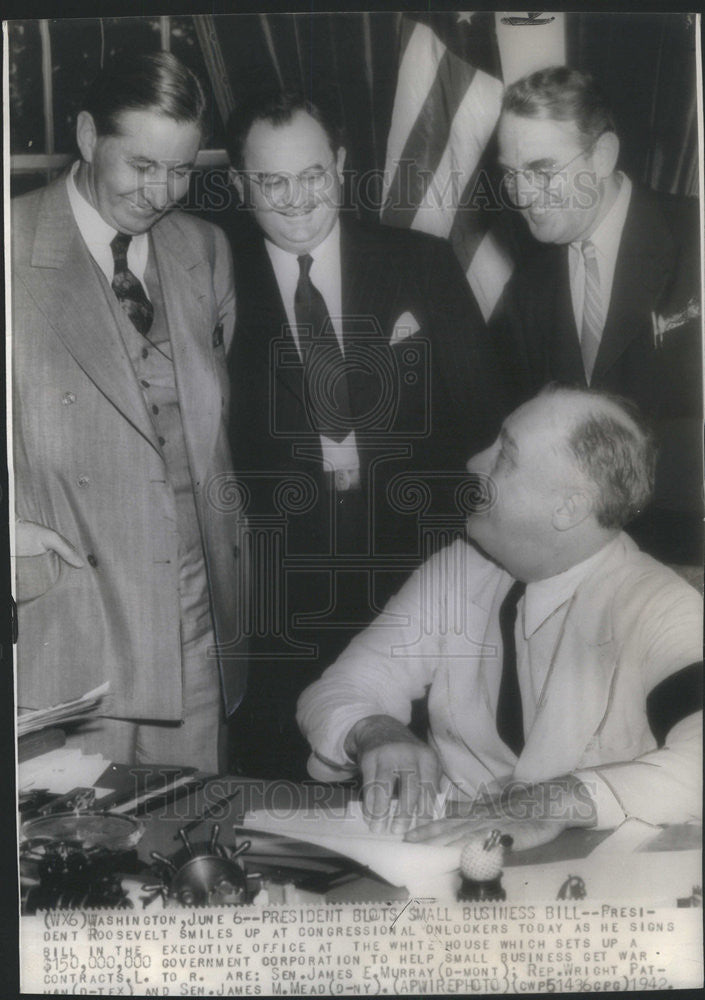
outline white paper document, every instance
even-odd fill
[[[404,834],[388,832],[372,833],[362,815],[361,802],[350,802],[346,808],[334,809],[329,807],[310,810],[278,809],[257,810],[246,814],[240,827],[299,839],[342,854],[369,868],[378,875],[395,886],[405,886],[411,894],[427,894],[430,885],[435,885],[440,876],[446,876],[459,868],[460,846],[442,847],[431,845],[406,843],[403,839]]]
[[[43,729],[51,725],[58,726],[65,722],[77,720],[93,713],[110,687],[107,681],[77,699],[45,708],[20,712],[17,719],[17,735],[20,736]]]

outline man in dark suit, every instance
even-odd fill
[[[529,397],[551,379],[606,389],[634,399],[654,423],[660,447],[654,503],[628,528],[647,551],[669,562],[699,564],[702,558],[701,527],[702,512],[699,221],[697,201],[642,189],[616,168],[620,146],[611,112],[592,78],[566,67],[554,67],[531,74],[506,89],[498,133],[499,157],[507,196],[522,214],[534,238],[544,245],[518,269],[507,287],[498,332],[504,355],[514,368],[515,404]]]
[[[236,212],[232,234],[238,311],[231,375],[238,396],[231,414],[235,466],[242,474],[255,554],[255,591],[253,595],[254,677],[244,712],[253,722],[249,744],[245,729],[238,727],[242,758],[248,767],[259,737],[259,773],[280,776],[287,757],[290,776],[304,777],[307,751],[294,722],[296,697],[375,614],[404,578],[440,540],[432,519],[461,484],[464,452],[493,436],[501,408],[493,385],[496,371],[481,317],[448,243],[421,234],[361,225],[340,217],[345,153],[337,130],[324,112],[299,96],[279,93],[240,106],[229,126],[229,145],[234,183],[248,212]]]

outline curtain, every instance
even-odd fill
[[[620,165],[633,178],[654,189],[675,194],[698,195],[698,156],[696,99],[695,20],[693,14],[631,13],[622,15],[592,13],[567,15],[568,63],[594,75],[602,85],[615,114],[621,145]]]

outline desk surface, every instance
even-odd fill
[[[189,797],[144,819],[145,832],[138,849],[141,860],[149,861],[151,851],[155,850],[164,855],[173,855],[182,845],[178,832],[179,828],[200,817],[207,808],[239,788],[239,794],[190,833],[191,843],[198,844],[208,840],[215,822],[219,823],[221,841],[231,847],[235,840],[234,826],[239,825],[246,811],[271,808],[279,810],[310,808],[315,805],[339,809],[357,793],[350,786],[322,785],[314,782],[298,785],[288,782],[266,781],[226,776],[209,780],[204,787]],[[506,868],[547,865],[584,859],[613,831],[595,831],[575,828],[566,831],[550,844],[507,856]],[[355,879],[325,892],[325,898],[330,901],[376,901],[404,899],[409,895],[405,889],[393,886],[374,876],[360,871]],[[701,831],[699,827],[673,827],[665,829],[650,850],[673,851],[699,848]],[[330,853],[318,848],[310,847],[311,858],[335,858]],[[256,841],[258,851],[262,846]]]

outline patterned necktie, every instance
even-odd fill
[[[590,383],[600,343],[603,323],[599,273],[595,246],[590,240],[586,240],[581,243],[581,248],[585,270],[585,280],[583,314],[580,337],[580,345],[587,382]]]
[[[499,614],[499,621],[503,647],[503,665],[497,706],[496,721],[498,734],[505,743],[519,757],[524,746],[523,714],[517,668],[515,629],[518,602],[525,592],[526,584],[520,581],[515,581],[502,603]]]
[[[112,287],[124,311],[135,327],[142,335],[146,336],[151,327],[153,319],[153,307],[140,280],[130,271],[127,265],[127,250],[132,236],[118,232],[110,244],[114,262],[114,276],[112,282]]]
[[[333,328],[323,296],[310,279],[310,271],[313,259],[308,253],[298,256],[300,274],[295,293],[294,307],[300,345],[308,337],[310,341],[306,354],[305,375],[309,413],[312,426],[323,436],[341,443],[351,432],[350,400],[344,357]]]

